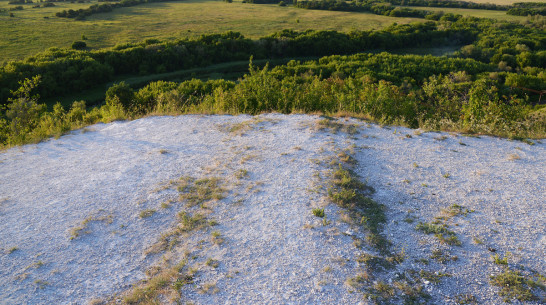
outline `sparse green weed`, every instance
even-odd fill
[[[92,222],[102,222],[110,225],[113,221],[113,214],[107,214],[104,210],[100,210],[93,215],[89,216],[85,219],[79,225],[75,227],[70,230],[70,240],[74,240],[84,234],[90,233],[89,227]]]
[[[218,260],[217,260],[210,258],[208,260],[207,258],[206,265],[214,268],[218,268],[219,267],[219,263]]]
[[[526,277],[519,271],[514,271],[507,269],[505,271],[499,274],[490,277],[490,282],[491,284],[500,288],[499,295],[504,297],[504,301],[509,303],[515,299],[521,301],[532,301],[537,299],[537,296],[533,293],[533,289],[539,287],[538,283],[532,279]]]
[[[435,284],[439,283],[442,278],[447,277],[451,277],[451,275],[446,273],[438,272],[431,272],[424,270],[420,270],[419,272],[419,276],[422,278]]]
[[[213,231],[211,234],[211,239],[214,244],[219,245],[223,244],[225,240],[224,239],[219,231]]]
[[[457,256],[453,256],[448,253],[447,253],[441,249],[434,249],[431,254],[430,258],[435,260],[443,264],[450,261],[457,261],[458,259],[458,257]]]
[[[155,274],[144,281],[140,284],[135,286],[123,299],[124,303],[129,304],[159,304],[160,295],[169,293],[169,291],[180,297],[179,289],[183,286],[187,284],[193,283],[193,274],[189,271],[185,271],[186,259],[177,264],[163,269],[159,268]]]
[[[451,217],[460,216],[458,215],[466,216],[470,213],[473,213],[474,211],[475,210],[470,210],[466,208],[463,206],[457,204],[453,204],[453,205],[446,209],[443,209],[442,212],[448,216]]]
[[[248,176],[248,171],[245,169],[241,169],[239,170],[235,173],[235,177],[238,179],[242,179]]]
[[[499,258],[501,257],[497,254],[491,257],[494,263],[498,265],[508,265],[508,260],[511,255],[510,251],[509,253],[508,251],[504,257],[505,258]]]
[[[460,246],[461,244],[456,235],[456,233],[448,229],[448,226],[445,224],[434,224],[428,223],[420,222],[416,227],[416,229],[424,233],[429,234],[434,234],[438,238],[440,242],[450,245],[455,245]]]
[[[483,244],[483,240],[482,240],[479,238],[474,236],[472,239],[473,239],[474,243],[479,244],[477,245]]]
[[[148,218],[152,216],[156,213],[156,210],[152,209],[148,209],[141,211],[139,214],[139,218],[144,219],[144,218]]]
[[[204,284],[199,292],[203,294],[215,294],[219,292],[219,290],[214,282],[210,282]]]
[[[43,289],[50,284],[46,281],[39,279],[38,279],[34,281],[34,285],[35,284],[37,285],[39,289]]]
[[[220,200],[224,198],[224,194],[225,190],[221,187],[221,183],[219,178],[204,178],[199,180],[191,181],[182,181],[182,184],[178,188],[180,195],[180,200],[185,200],[190,207],[196,206],[201,204],[207,201],[214,200]]]
[[[455,303],[458,304],[463,305],[468,304],[473,305],[478,304],[477,299],[474,295],[470,294],[460,294],[455,296]]]

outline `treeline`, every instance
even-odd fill
[[[439,29],[439,25],[432,22],[407,25],[395,25],[380,31],[357,31],[349,33],[341,33],[333,31],[311,31],[299,32],[285,30],[257,40],[247,39],[238,33],[230,32],[222,34],[204,35],[197,39],[186,39],[170,42],[160,42],[156,40],[148,40],[142,43],[121,45],[109,50],[87,51],[52,49],[22,61],[9,62],[0,68],[0,100],[3,105],[10,95],[10,91],[18,88],[20,81],[38,75],[42,76],[39,94],[44,98],[62,95],[80,91],[108,82],[115,76],[127,74],[147,75],[205,66],[218,63],[245,60],[253,56],[257,59],[311,56],[322,56],[334,54],[351,54],[375,49],[390,50],[408,47],[426,47],[448,45],[453,43],[461,45],[472,43],[478,33],[471,29]]]
[[[30,4],[35,3],[31,0],[11,0],[7,3],[12,5],[17,4]]]
[[[507,14],[521,16],[535,15],[539,15],[546,16],[546,3],[532,2],[521,2],[519,3],[514,3],[512,8],[508,10]]]
[[[66,18],[74,18],[77,20],[82,20],[91,15],[100,13],[104,13],[109,12],[116,8],[136,6],[142,4],[160,2],[173,1],[171,0],[122,0],[119,2],[103,4],[97,4],[93,5],[86,9],[82,9],[74,10],[70,9],[68,10],[64,10],[55,14],[57,17]]]
[[[292,2],[295,7],[309,9],[320,10],[347,11],[370,12],[381,15],[396,17],[403,17],[426,18],[432,20],[437,20],[444,14],[441,12],[434,12],[407,8],[395,7],[396,6],[435,7],[444,8],[452,8],[475,9],[494,10],[507,11],[507,14],[520,16],[535,15],[546,16],[546,3],[532,2],[515,3],[512,5],[500,5],[488,3],[480,3],[452,0],[357,0],[349,1],[327,0],[309,0],[297,1],[297,0]],[[275,4],[280,3],[280,0],[245,0],[243,2],[259,4]],[[287,2],[282,3],[292,3],[291,1]]]
[[[278,4],[278,3],[283,0],[243,0],[243,3],[262,4]],[[289,1],[283,1],[283,2],[288,4],[293,2],[288,0]]]
[[[463,1],[451,0],[383,0],[394,5],[409,6],[432,7],[458,8],[471,9],[497,10],[508,10],[511,6],[493,4],[491,3],[480,3]]]
[[[295,7],[306,9],[340,11],[347,11],[370,12],[379,15],[394,17],[403,17],[424,18],[429,20],[455,21],[463,17],[461,15],[457,15],[450,13],[445,14],[443,11],[427,11],[425,10],[397,7],[388,2],[385,2],[381,0],[374,0],[352,1],[351,2],[332,0],[304,0],[293,3]]]

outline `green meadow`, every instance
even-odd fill
[[[111,12],[92,15],[81,21],[72,19],[55,17],[55,13],[68,9],[79,10],[98,3],[94,0],[89,3],[56,2],[54,7],[33,8],[34,4],[23,4],[23,10],[9,11],[14,5],[9,5],[7,0],[1,0],[0,9],[8,9],[0,14],[0,62],[22,59],[52,47],[68,48],[75,41],[85,36],[87,45],[92,49],[112,47],[118,44],[138,42],[150,38],[165,40],[199,36],[203,34],[219,33],[231,30],[242,33],[245,37],[258,38],[284,29],[303,30],[332,30],[341,31],[382,29],[394,23],[403,24],[419,21],[419,18],[391,17],[360,12],[322,11],[298,9],[290,6],[282,7],[275,4],[257,5],[249,4],[238,1],[231,3],[209,0],[194,0],[153,3],[116,9]],[[422,7],[411,7],[415,9],[460,14],[464,16],[481,17],[512,21],[523,21],[526,17],[506,15],[506,11]],[[497,0],[488,2],[502,4],[511,4],[512,0]],[[9,17],[11,12],[15,17]]]
[[[256,5],[237,2],[230,3],[207,0],[190,0],[184,1],[153,3],[116,9],[111,12],[93,15],[82,21],[55,17],[55,13],[64,10],[86,8],[95,3],[74,4],[62,2],[55,3],[56,7],[32,8],[32,4],[23,5],[25,10],[13,12],[16,17],[9,18],[9,13],[0,13],[0,62],[16,59],[22,59],[52,47],[68,48],[75,40],[81,40],[82,34],[87,37],[87,45],[93,49],[110,47],[127,42],[136,42],[151,38],[166,40],[198,36],[202,34],[221,33],[229,30],[239,32],[250,38],[258,38],[284,29],[305,30],[310,29],[343,31],[381,29],[395,22],[403,24],[420,20],[415,18],[395,18],[367,13],[320,11],[305,10],[291,7],[281,7],[277,5]],[[5,1],[0,1],[0,8],[14,7]]]

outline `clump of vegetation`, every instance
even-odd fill
[[[195,213],[191,214],[190,212],[182,211],[177,214],[178,218],[177,226],[162,234],[158,241],[145,251],[148,253],[157,253],[168,249],[172,249],[179,241],[180,236],[187,234],[193,231],[200,230],[217,224],[215,220],[210,220],[202,213]]]
[[[154,274],[131,289],[123,299],[124,303],[129,304],[146,304],[159,302],[161,296],[171,294],[180,298],[180,294],[179,290],[185,285],[193,283],[194,273],[186,268],[187,258],[185,258],[177,264],[160,269]]]
[[[497,254],[496,254],[493,256],[492,257],[493,262],[498,265],[508,265],[508,259],[510,258],[511,254],[510,252],[507,252],[503,259]]]
[[[462,305],[465,304],[469,304],[473,305],[478,304],[477,299],[474,295],[468,294],[460,294],[455,296],[455,303],[458,304]]]
[[[419,304],[430,298],[422,283],[422,277],[428,277],[434,280],[438,277],[443,277],[444,274],[415,273],[408,271],[398,276],[396,280],[390,285],[374,277],[384,271],[395,267],[406,259],[405,251],[396,252],[390,251],[391,243],[381,232],[386,219],[383,206],[367,196],[373,193],[374,189],[361,182],[358,176],[351,168],[356,165],[356,160],[351,156],[348,150],[338,154],[338,161],[331,163],[334,167],[331,173],[331,184],[328,193],[330,199],[335,203],[346,210],[342,215],[343,220],[352,225],[358,226],[365,231],[367,243],[378,251],[379,255],[364,253],[357,257],[356,261],[364,267],[354,276],[347,279],[346,284],[352,288],[364,292],[364,297],[378,304],[393,303]],[[353,237],[356,247],[363,248],[359,238]]]
[[[186,201],[189,207],[200,205],[207,201],[214,200],[220,200],[224,198],[224,194],[225,190],[221,186],[221,179],[214,177],[210,178],[204,178],[196,180],[191,180],[188,185],[188,181],[181,181],[178,189],[180,193],[180,200]]]
[[[380,270],[377,268],[388,269],[393,269],[396,265],[401,263],[405,260],[405,256],[404,252],[400,252],[395,254],[391,256],[384,257],[382,256],[378,256],[366,253],[362,254],[357,257],[356,261],[365,265],[371,270]]]
[[[245,169],[241,169],[239,170],[235,173],[235,177],[238,179],[242,179],[248,176],[249,174],[247,170]]]
[[[203,284],[199,292],[203,294],[215,294],[219,292],[219,290],[217,287],[215,282],[210,282]]]
[[[458,260],[458,256],[453,256],[441,249],[434,249],[431,254],[430,258],[435,260],[443,264],[447,262],[453,261],[457,261]]]
[[[439,283],[442,278],[446,277],[450,277],[451,275],[446,273],[438,272],[432,272],[424,270],[420,270],[419,272],[419,276],[423,279],[436,284]]]
[[[398,304],[426,304],[431,297],[425,288],[422,283],[425,279],[422,277],[426,277],[435,281],[445,276],[445,274],[438,275],[424,270],[418,271],[410,269],[405,272],[396,275],[394,280],[391,285],[382,281],[377,281],[374,283],[370,283],[368,279],[362,278],[360,283],[362,286],[366,285],[364,296],[377,304],[389,304],[393,303]]]
[[[312,212],[314,216],[322,218],[325,216],[324,208],[315,208],[311,210],[313,211]]]
[[[148,218],[152,216],[156,213],[156,210],[152,209],[148,209],[144,210],[139,213],[139,217],[142,218]]]
[[[509,303],[513,300],[526,301],[530,301],[539,300],[539,295],[536,293],[538,289],[543,290],[542,294],[546,292],[546,277],[537,272],[525,270],[513,270],[508,261],[508,260],[511,255],[509,252],[502,258],[497,254],[492,257],[494,263],[503,267],[503,271],[499,274],[490,276],[490,282],[491,284],[500,288],[499,295],[503,297],[505,302]]]
[[[447,224],[435,224],[423,222],[419,222],[415,229],[424,233],[429,234],[434,234],[438,238],[440,242],[450,245],[461,245],[461,243],[457,237],[455,232],[449,230]]]
[[[328,198],[341,207],[348,209],[348,215],[353,219],[353,223],[357,224],[368,231],[367,240],[370,244],[382,251],[388,252],[387,248],[389,244],[388,240],[381,234],[382,226],[386,219],[383,206],[366,196],[374,191],[372,188],[361,182],[355,172],[350,169],[343,166],[342,163],[338,163],[337,169],[332,172],[332,184],[328,191]]]
[[[213,244],[219,245],[223,244],[225,240],[224,239],[219,231],[213,231],[211,234],[211,240]]]
[[[334,118],[326,116],[323,116],[323,119],[317,121],[316,126],[317,131],[328,130],[335,134],[339,132],[340,131],[350,135],[353,135],[358,134],[358,126],[354,124],[345,124],[337,122]]]
[[[539,288],[546,291],[546,287],[538,281],[524,275],[519,271],[514,271],[507,268],[500,274],[491,276],[490,280],[491,284],[500,288],[499,295],[503,297],[505,302],[510,302],[515,299],[521,301],[531,301],[539,299],[533,292],[533,289]]]
[[[459,246],[462,244],[454,231],[449,230],[449,226],[446,222],[457,216],[465,216],[474,211],[457,204],[454,204],[447,208],[442,209],[441,214],[435,217],[435,219],[432,223],[424,222],[419,222],[416,227],[416,230],[420,231],[427,234],[434,234],[437,239],[442,243],[449,245],[454,245]]]
[[[71,48],[77,50],[82,50],[86,48],[87,46],[87,44],[83,41],[76,41],[72,43]]]
[[[454,204],[449,207],[450,208],[444,209],[442,211],[446,216],[451,217],[460,216],[458,215],[466,216],[470,213],[473,213],[474,211],[475,210],[470,210],[466,208],[463,206],[456,204]]]
[[[78,226],[74,227],[70,230],[70,240],[78,239],[82,234],[86,234],[90,233],[89,228],[92,222],[102,222],[106,224],[111,224],[113,221],[113,215],[109,214],[102,210],[84,219]]]
[[[218,268],[219,267],[219,263],[218,260],[217,260],[210,258],[208,259],[207,260],[205,264],[210,267],[214,268]]]
[[[38,279],[34,281],[34,285],[35,284],[37,285],[39,289],[45,289],[45,287],[49,285],[49,282],[48,282],[44,280]]]

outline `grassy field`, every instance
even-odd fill
[[[171,39],[196,36],[206,33],[217,33],[231,30],[240,32],[248,37],[257,38],[284,29],[304,30],[308,29],[348,31],[355,29],[363,30],[383,28],[395,22],[401,24],[423,19],[407,18],[395,18],[365,13],[306,10],[275,5],[259,5],[245,4],[238,1],[231,3],[214,0],[196,0],[156,3],[117,9],[112,12],[90,16],[84,21],[54,17],[55,13],[64,10],[86,8],[97,2],[94,0],[90,3],[79,3],[57,2],[55,7],[41,8],[32,8],[33,4],[26,4],[23,11],[13,11],[14,17],[9,17],[9,12],[0,13],[0,63],[5,61],[24,58],[51,47],[70,47],[73,41],[80,40],[84,34],[88,39],[87,43],[90,48],[111,47],[120,43],[141,41],[148,38]],[[429,10],[440,10],[472,16],[516,21],[525,19],[525,17],[507,15],[501,11],[475,10],[441,8],[422,8]],[[0,9],[14,7],[6,0],[0,0]],[[489,0],[496,3],[513,2],[510,0]]]
[[[112,12],[90,16],[84,21],[53,17],[55,13],[67,9],[88,8],[91,4],[75,4],[58,2],[55,7],[45,8],[32,8],[32,5],[24,5],[25,9],[21,11],[13,11],[15,17],[9,18],[9,12],[0,13],[0,62],[15,59],[21,59],[51,47],[69,47],[73,41],[80,40],[83,34],[88,38],[87,45],[92,48],[110,47],[120,43],[141,41],[148,38],[171,39],[232,30],[241,32],[248,37],[259,37],[287,28],[298,30],[312,29],[349,31],[353,29],[379,29],[396,22],[400,24],[419,20],[412,18],[395,18],[364,13],[314,11],[274,5],[260,5],[244,4],[240,2],[229,3],[207,0],[192,0],[175,2],[156,3],[117,9]],[[0,3],[0,8],[14,7],[3,0]]]

